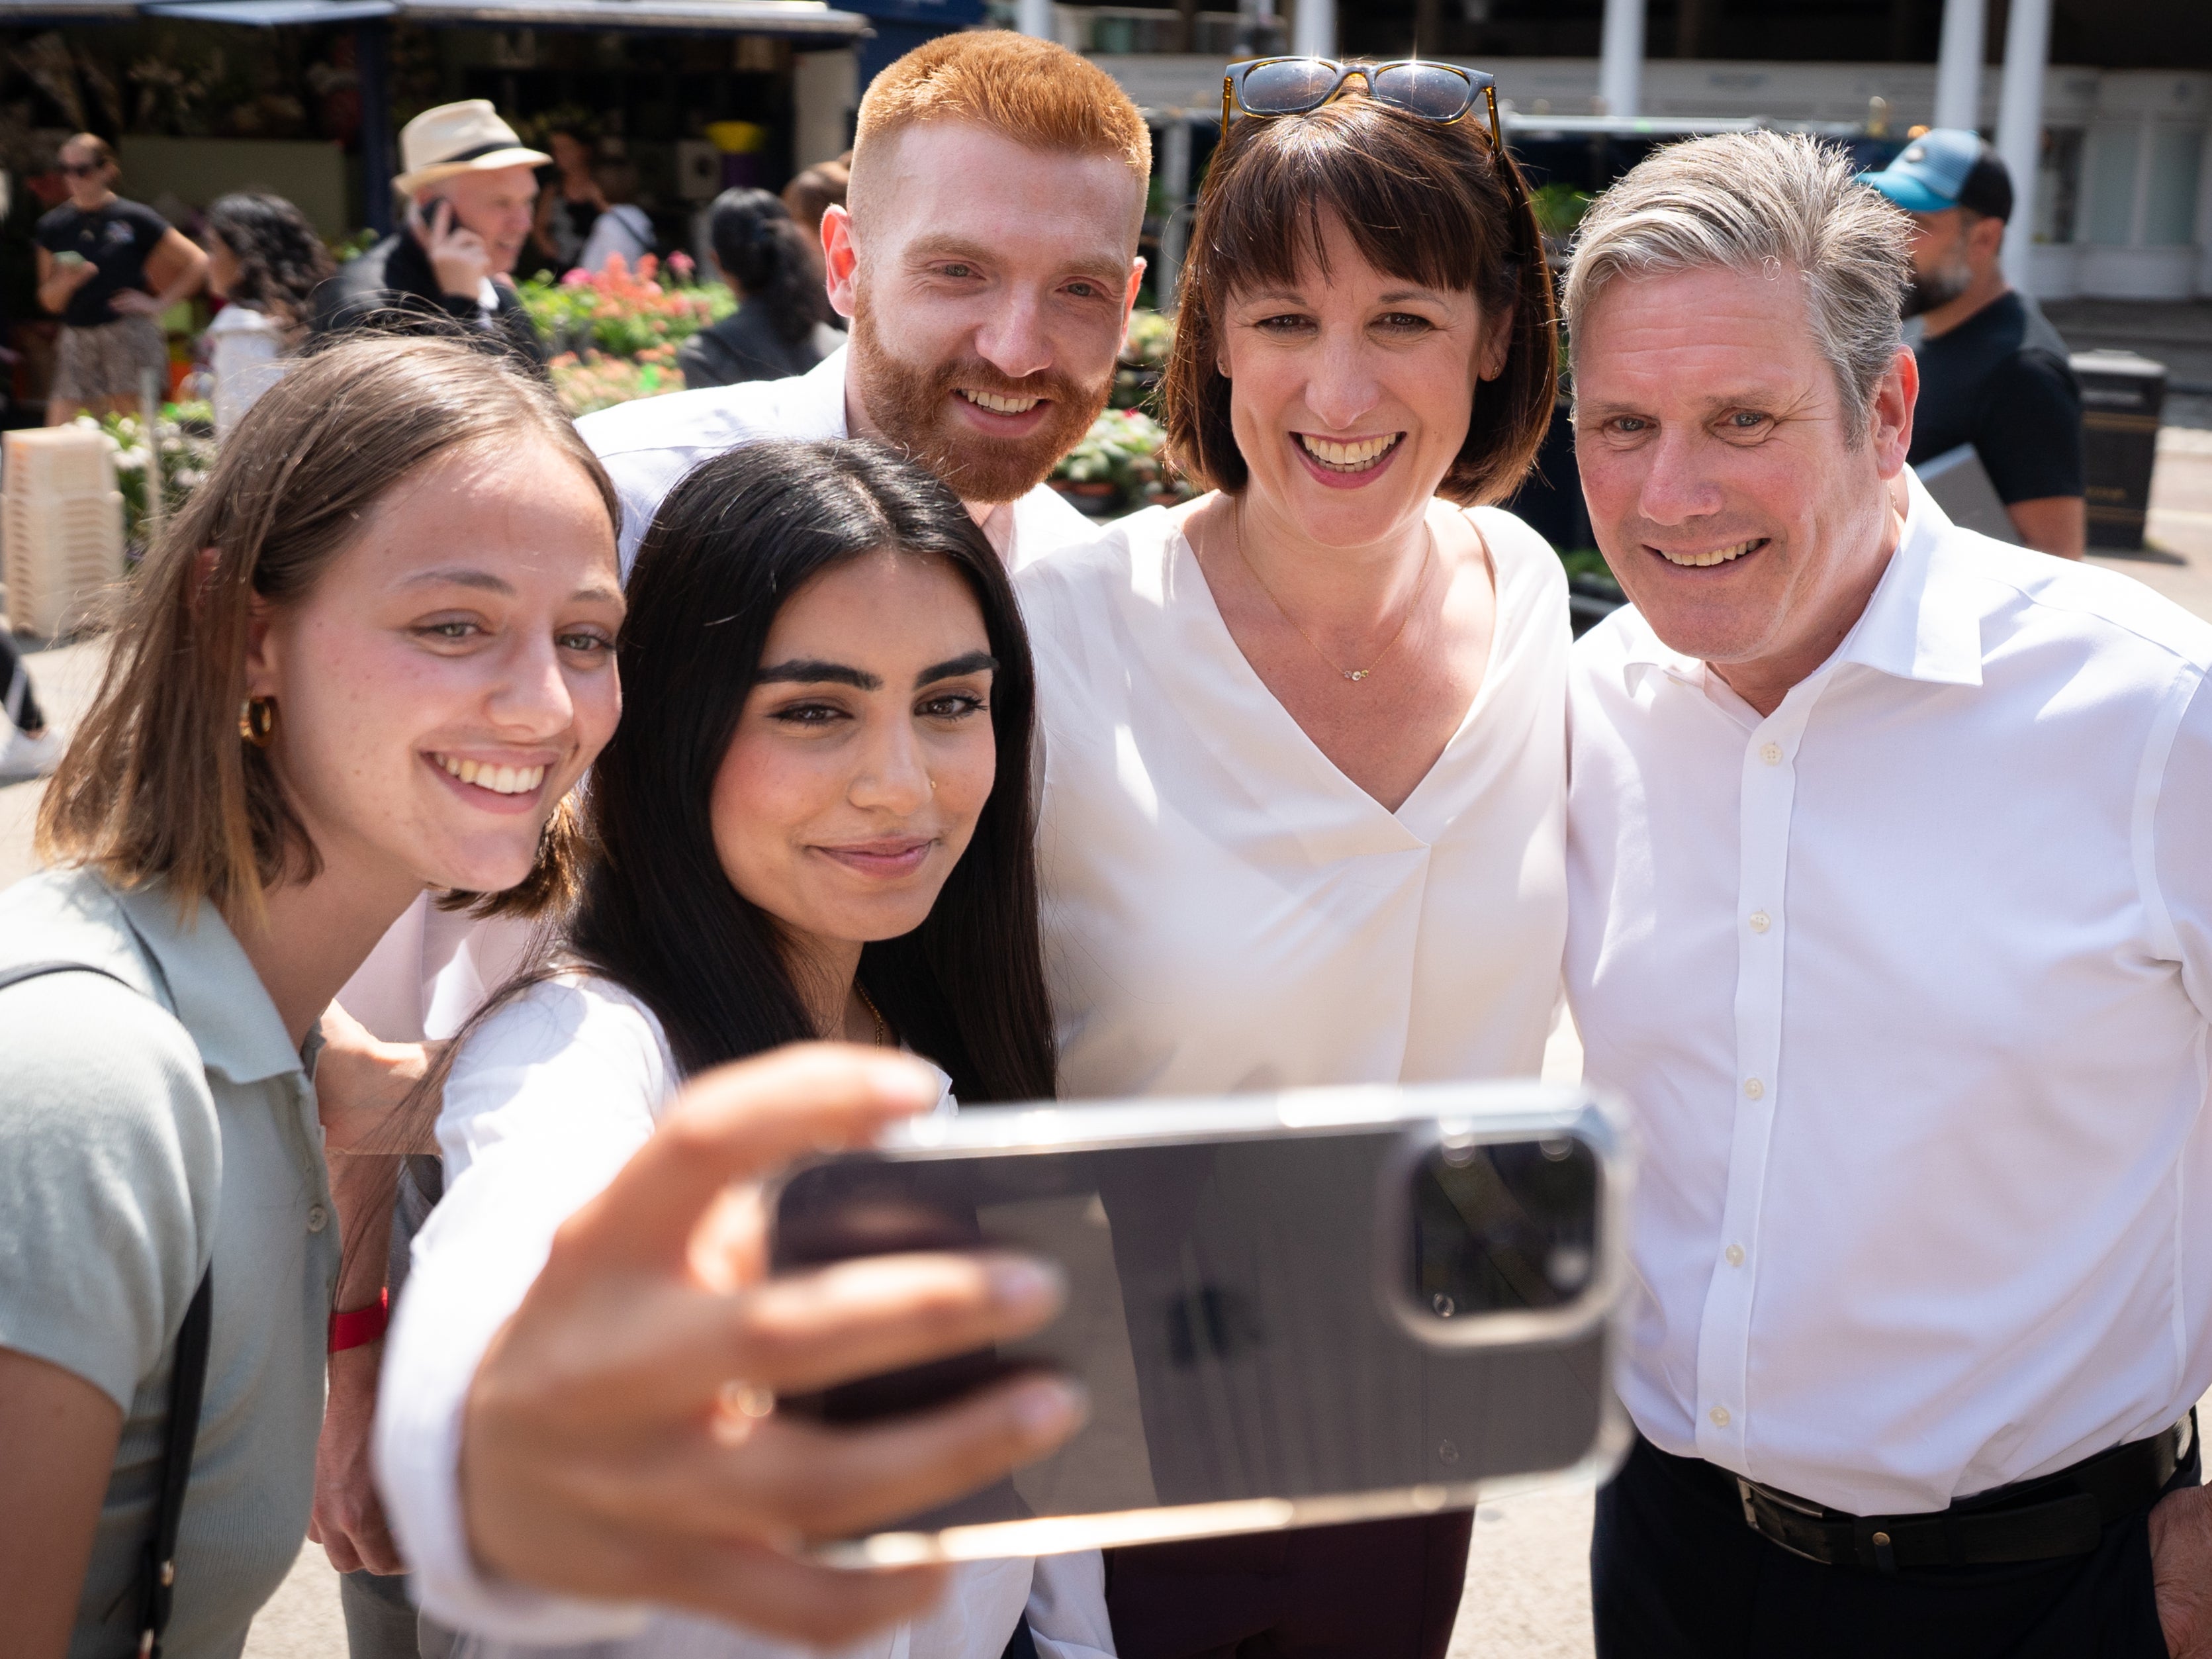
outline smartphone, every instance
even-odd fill
[[[940,1403],[1015,1371],[1050,1368],[1078,1377],[1090,1393],[1090,1420],[1060,1450],[981,1493],[817,1553],[846,1565],[1023,1555],[1436,1511],[1542,1480],[1608,1473],[1629,1439],[1607,1372],[1625,1278],[1622,1216],[1631,1175],[1621,1117],[1604,1097],[1580,1089],[1531,1084],[1294,1091],[1276,1095],[975,1109],[903,1125],[879,1147],[798,1166],[772,1194],[771,1262],[783,1271],[890,1251],[1005,1246],[1053,1260],[1067,1277],[1067,1308],[1035,1337],[778,1403],[833,1423],[868,1422]]]

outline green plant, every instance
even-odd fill
[[[665,267],[651,254],[641,259],[633,272],[617,255],[599,273],[572,270],[558,282],[535,278],[518,285],[517,294],[538,331],[561,349],[635,359],[659,346],[672,347],[734,312],[738,301],[726,287],[692,282],[692,262],[681,253],[672,256]],[[670,280],[659,280],[665,268]]]
[[[1590,194],[1562,181],[1545,185],[1530,193],[1530,201],[1540,230],[1548,243],[1562,244],[1571,238],[1595,198]]]
[[[571,416],[580,416],[615,404],[684,390],[682,373],[674,367],[674,347],[665,343],[648,348],[634,359],[596,352],[563,353],[553,358],[548,366],[556,393]]]
[[[1619,584],[1601,551],[1595,548],[1560,550],[1558,556],[1571,580],[1589,590],[1603,590],[1607,597],[1622,596]]]
[[[77,424],[100,431],[109,443],[119,493],[123,496],[125,541],[142,553],[150,539],[149,453],[142,420],[135,416],[110,414],[95,422],[90,416],[77,416]],[[216,459],[216,444],[210,432],[190,431],[177,417],[190,406],[165,405],[156,421],[164,512],[171,516],[179,510],[206,477]]]
[[[1115,409],[1149,409],[1154,405],[1158,385],[1171,350],[1175,331],[1174,319],[1156,311],[1140,307],[1132,312],[1123,346],[1118,358],[1110,403]]]
[[[1051,476],[1054,483],[1073,493],[1103,496],[1116,505],[1125,506],[1157,499],[1186,499],[1193,491],[1166,460],[1164,433],[1157,422],[1139,409],[1109,409],[1101,414],[1082,440],[1062,459]]]

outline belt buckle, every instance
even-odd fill
[[[1827,1567],[1836,1565],[1826,1558],[1811,1553],[1761,1525],[1754,1499],[1754,1495],[1779,1509],[1788,1510],[1814,1522],[1826,1522],[1826,1511],[1739,1476],[1735,1479],[1747,1526],[1755,1534],[1797,1557]]]

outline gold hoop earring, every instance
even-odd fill
[[[276,704],[272,697],[250,697],[242,704],[239,721],[239,728],[240,738],[258,748],[267,749],[273,740],[276,726]]]

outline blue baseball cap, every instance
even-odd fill
[[[2005,164],[1975,131],[1959,129],[1934,129],[1912,140],[1883,170],[1859,174],[1861,182],[1869,185],[1906,212],[1927,214],[1961,206],[1986,216],[2009,220],[2014,195]]]

